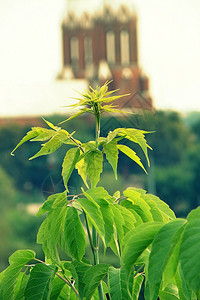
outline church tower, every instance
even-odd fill
[[[62,25],[63,49],[63,70],[60,75],[60,79],[80,78],[86,78],[90,84],[102,84],[107,80],[113,80],[111,84],[111,89],[120,89],[120,93],[130,93],[132,98],[128,106],[132,108],[152,109],[152,101],[148,89],[148,79],[142,72],[138,62],[137,24],[137,16],[133,5],[132,0],[113,0],[112,2],[107,0],[92,0],[90,6],[86,8],[86,2],[83,0],[68,0],[67,5],[67,13]],[[138,97],[142,98],[138,101]],[[141,101],[145,102],[141,105]]]

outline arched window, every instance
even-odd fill
[[[120,36],[120,42],[121,58],[121,64],[124,65],[129,65],[130,63],[130,47],[129,34],[128,30],[123,29],[122,31],[121,29]]]
[[[92,42],[91,37],[87,36],[84,39],[84,51],[85,57],[84,55],[85,59],[85,65],[91,64],[93,60],[92,46]]]
[[[115,35],[113,31],[112,30],[108,30],[106,33],[106,54],[107,62],[111,64],[114,64],[116,61],[115,44]]]
[[[70,60],[72,67],[77,67],[79,62],[79,45],[78,38],[74,36],[72,38],[71,36],[70,43]]]

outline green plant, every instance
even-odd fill
[[[145,286],[145,299],[149,300],[158,299],[168,300],[172,299],[191,300],[200,298],[200,207],[191,212],[186,219],[177,219],[171,209],[157,197],[147,193],[143,190],[131,187],[126,189],[121,196],[117,190],[112,196],[102,187],[97,187],[103,168],[103,160],[104,156],[113,168],[114,174],[117,180],[117,167],[119,151],[123,152],[135,162],[146,172],[145,168],[137,155],[133,150],[122,143],[124,138],[140,146],[149,164],[147,149],[151,147],[146,143],[145,136],[148,132],[131,128],[120,128],[108,133],[107,137],[100,137],[100,121],[102,112],[113,112],[118,111],[112,102],[122,96],[113,96],[113,92],[108,92],[108,82],[95,90],[91,88],[87,92],[82,94],[77,105],[81,107],[80,111],[72,116],[68,120],[86,112],[94,114],[96,122],[96,136],[94,141],[82,143],[74,137],[74,132],[70,133],[57,126],[45,120],[51,129],[33,127],[14,149],[15,150],[27,140],[45,142],[39,151],[31,159],[54,152],[63,145],[71,145],[65,156],[62,166],[62,176],[66,190],[61,193],[52,195],[47,199],[39,210],[38,215],[45,214],[46,218],[40,227],[37,237],[37,243],[41,243],[45,254],[45,261],[38,260],[32,250],[18,250],[9,258],[10,266],[0,274],[0,280],[1,300],[16,299],[28,299],[32,300],[49,299],[108,299],[116,300],[125,299],[138,299],[143,282]],[[85,185],[81,193],[74,195],[68,195],[68,181],[74,169],[78,171]],[[100,241],[105,252],[108,247],[120,258],[121,267],[117,268],[109,264],[100,263],[99,256]],[[85,258],[85,249],[88,241],[93,255],[93,263]],[[61,261],[59,254],[60,248],[71,258],[67,261]]]

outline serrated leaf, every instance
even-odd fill
[[[82,198],[77,199],[77,201],[81,206],[85,212],[87,216],[93,225],[96,229],[100,236],[103,242],[105,243],[105,233],[103,217],[99,206],[92,198],[90,195],[85,192],[84,193],[87,198],[88,199],[80,199]]]
[[[47,217],[43,222],[40,227],[37,236],[37,243],[41,244],[43,245],[43,249],[47,259],[51,259],[54,263],[59,263],[59,258],[57,250],[57,244],[59,244],[61,248],[65,251],[66,242],[65,240],[65,236],[63,232],[63,224],[66,212],[67,212],[68,208],[67,206],[62,206],[64,207],[59,207],[52,210],[48,213]]]
[[[52,286],[52,282],[55,276],[57,269],[57,267],[52,265],[38,264],[33,267],[33,268],[30,274],[30,278],[27,285],[25,292],[25,300],[45,300],[50,298],[50,295]]]
[[[83,278],[83,282],[85,283],[84,294],[87,300],[91,299],[92,296],[96,289],[99,285],[106,275],[108,271],[109,265],[105,264],[99,264],[94,266],[93,266],[85,272],[85,274]]]
[[[31,160],[35,158],[43,155],[47,155],[52,153],[58,149],[63,143],[60,140],[58,134],[59,136],[59,131],[57,134],[52,137],[49,141],[42,145],[42,147],[35,155],[28,159]]]
[[[147,172],[144,167],[140,160],[140,159],[133,150],[128,147],[124,145],[119,145],[118,143],[117,147],[119,150],[129,157],[142,168],[145,172],[146,174]]]
[[[163,224],[162,223],[154,222],[148,222],[150,223],[145,223],[140,225],[128,233],[129,238],[126,245],[125,246],[122,253],[122,259],[123,263],[127,270],[130,270],[132,266],[140,256],[145,249],[151,244],[154,238],[154,237]]]
[[[198,207],[198,208],[194,210],[188,215],[187,220],[188,218],[188,223],[183,234],[181,247],[180,250],[180,262],[183,275],[185,279],[189,284],[192,288],[196,294],[198,299],[200,296],[200,250],[199,252],[200,246],[200,207]]]
[[[83,227],[79,218],[77,210],[73,207],[69,207],[65,216],[64,225],[64,232],[66,241],[68,246],[69,252],[68,254],[73,258],[79,260],[81,260],[85,252],[86,242],[85,237],[85,233]]]
[[[27,263],[35,258],[35,254],[33,251],[29,250],[18,250],[11,255],[9,259],[10,266],[4,271],[3,276],[1,283],[1,294],[2,300],[14,300],[14,292],[17,279],[22,269]]]
[[[15,155],[12,153],[14,153],[16,149],[20,147],[21,145],[27,141],[28,141],[35,137],[39,135],[39,131],[34,129],[33,127],[32,130],[28,132],[27,131],[26,137],[25,135],[22,139],[13,150],[12,149],[11,155]]]
[[[148,163],[148,167],[150,165],[148,156],[147,149],[150,148],[151,150],[151,148],[147,143],[144,134],[151,133],[149,132],[132,128],[119,128],[115,130],[118,134],[119,135],[124,136],[125,134],[125,138],[135,143],[139,144],[139,145],[142,149],[144,153]]]
[[[118,155],[117,140],[114,139],[108,143],[103,144],[103,149],[106,156],[106,158],[112,167],[115,175],[116,181],[117,179],[117,169],[118,159]]]
[[[67,201],[66,191],[62,193],[60,193],[54,194],[49,196],[47,199],[39,209],[37,216],[39,216],[45,213],[46,212],[50,211],[52,209],[60,207],[60,208],[63,207],[64,203],[68,202]]]
[[[85,162],[87,166],[86,171],[86,172],[91,183],[91,187],[93,188],[96,187],[96,186],[99,181],[101,172],[102,172],[103,166],[103,156],[101,152],[96,150],[94,151],[90,151],[85,157]]]
[[[64,183],[65,186],[68,191],[68,189],[67,187],[68,181],[74,169],[80,155],[80,149],[78,148],[72,148],[68,150],[65,156],[62,166],[62,175]]]
[[[108,271],[108,284],[109,284],[111,300],[116,300],[116,299],[120,300],[124,300],[124,299],[128,300],[130,299],[131,300],[132,298],[128,290],[128,286],[127,282],[128,280],[126,272],[124,268],[117,269],[113,267],[110,267]]]
[[[44,129],[43,130],[39,135],[38,135],[34,138],[30,140],[31,142],[34,141],[44,141],[48,140],[53,137],[56,133],[54,130]]]
[[[151,252],[149,257],[148,274],[147,284],[149,291],[149,297],[146,297],[146,299],[157,299],[162,278],[162,276],[168,261],[175,247],[179,240],[180,236],[184,229],[185,223],[186,225],[186,220],[182,219],[177,219],[171,221],[163,226],[158,232],[155,237],[152,244]]]

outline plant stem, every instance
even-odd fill
[[[69,286],[70,286],[78,298],[80,299],[80,297],[78,292],[75,287],[71,284],[70,280],[68,280],[68,279],[64,274],[65,278],[61,276],[57,271],[56,274],[61,280],[62,280]],[[35,260],[46,265],[47,264],[43,261],[39,259],[35,258],[33,259]]]
[[[94,265],[100,264],[99,263],[99,259],[98,236],[95,228],[93,225],[92,230],[92,239],[93,249]],[[94,109],[95,113],[96,125],[96,144],[98,144],[98,139],[100,135],[100,113],[98,104],[95,104]],[[102,283],[100,283],[99,287],[98,285],[99,300],[104,300],[104,295]]]

